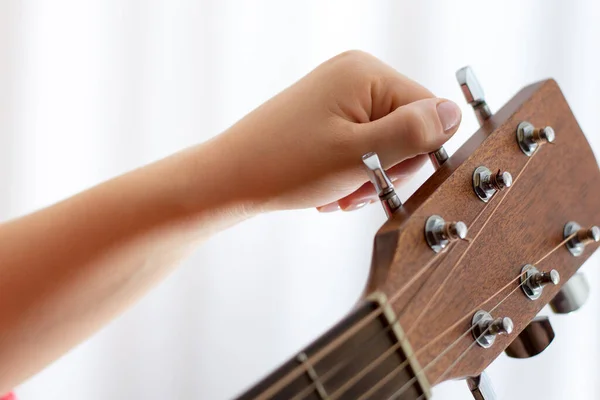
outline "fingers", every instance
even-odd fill
[[[433,98],[418,101],[399,107],[389,114],[375,121],[359,125],[357,140],[361,141],[360,147],[362,154],[372,151],[376,152],[381,160],[384,167],[388,168],[406,159],[434,151],[443,145],[456,131],[461,121],[461,112],[459,107],[451,101]]]

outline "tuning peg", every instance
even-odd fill
[[[546,349],[554,339],[555,335],[554,331],[548,317],[544,316],[540,316],[531,321],[528,325],[515,339],[506,349],[505,352],[509,357],[516,358],[530,358],[540,353]]]
[[[560,282],[560,275],[558,271],[553,269],[548,272],[540,272],[535,266],[528,264],[522,268],[521,275],[521,287],[525,295],[532,300],[537,300],[541,295],[545,286],[549,284],[556,285]]]
[[[468,229],[465,223],[461,221],[455,222],[447,222],[441,217],[437,215],[432,215],[427,220],[425,226],[425,236],[428,244],[434,252],[438,253],[446,247],[450,243],[457,240],[462,240],[466,238],[468,231]]]
[[[582,229],[578,223],[571,221],[565,225],[563,233],[564,239],[566,239],[572,235],[576,234],[573,238],[566,243],[566,246],[573,256],[580,256],[583,252],[587,244],[598,242],[600,241],[600,228],[597,226],[593,226],[588,229]]]
[[[560,314],[567,314],[577,310],[583,306],[589,296],[589,285],[584,275],[579,273],[572,276],[561,288],[555,296],[549,303],[554,312]]]
[[[376,153],[372,152],[363,155],[362,159],[367,171],[370,180],[374,186],[386,214],[388,218],[389,218],[402,207],[402,203],[397,194],[391,181],[384,170]]]
[[[479,310],[474,315],[472,321],[472,334],[476,342],[483,348],[488,348],[492,346],[496,339],[497,335],[509,335],[512,333],[514,325],[511,319],[507,317],[502,317],[494,319],[489,313],[483,310]]]
[[[456,77],[466,100],[473,108],[479,123],[481,126],[492,115],[491,111],[485,100],[483,89],[470,66],[466,66],[456,71]]]
[[[492,386],[491,381],[485,372],[483,372],[479,375],[474,377],[467,378],[467,383],[469,388],[475,400],[494,400],[497,398]]]
[[[440,147],[439,149],[431,153],[429,153],[429,157],[432,163],[435,170],[439,169],[447,160],[449,157],[444,147]]]
[[[554,143],[556,135],[554,129],[550,126],[539,128],[534,127],[531,123],[524,121],[517,126],[517,140],[521,149],[527,156],[531,156],[538,146],[545,143]]]
[[[511,186],[513,181],[512,175],[507,171],[498,170],[496,173],[492,173],[490,169],[484,166],[480,166],[475,169],[472,180],[473,182],[473,188],[478,198],[487,203],[497,191],[501,191]]]

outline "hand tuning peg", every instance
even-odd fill
[[[474,377],[467,378],[467,383],[470,390],[475,400],[494,400],[497,398],[492,386],[491,381],[485,372],[483,372],[479,375]]]
[[[384,170],[376,153],[372,152],[363,155],[362,159],[367,171],[370,180],[374,186],[385,212],[387,217],[389,218],[402,207],[402,203],[397,194],[391,181]]]
[[[548,317],[544,316],[537,317],[527,325],[527,326],[506,349],[505,352],[510,358],[529,358],[539,354],[547,348],[553,340],[555,336],[554,331]]]
[[[466,66],[456,71],[456,77],[466,100],[473,108],[480,126],[492,115],[491,111],[485,100],[483,89],[470,66]]]
[[[577,310],[583,306],[589,296],[589,285],[584,275],[579,273],[572,276],[561,288],[555,296],[549,303],[554,312],[560,314],[567,314]]]
[[[429,153],[429,157],[432,163],[435,170],[439,169],[447,160],[449,157],[444,147],[441,147],[435,151],[431,153]]]
[[[566,239],[574,234],[576,235],[566,243],[566,246],[573,256],[580,256],[583,252],[587,244],[600,241],[600,228],[597,226],[593,226],[588,229],[582,229],[578,223],[571,221],[566,224],[564,228],[563,235],[565,240]]]
[[[473,108],[480,125],[492,115],[491,111],[485,100],[483,89],[470,66],[465,66],[456,72],[456,77],[463,93],[467,101]],[[449,157],[443,146],[437,150],[429,154],[430,159],[433,165],[435,170],[439,169],[446,161]]]

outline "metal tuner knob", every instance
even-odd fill
[[[479,375],[474,377],[467,378],[467,383],[470,390],[475,400],[496,400],[496,395],[492,386],[491,381],[485,372],[483,372]]]
[[[589,297],[589,285],[584,275],[580,273],[574,275],[565,283],[554,297],[549,304],[554,312],[560,314],[567,314],[577,310],[583,306]]]
[[[555,337],[554,331],[548,317],[544,316],[540,316],[531,321],[527,326],[506,349],[505,352],[510,358],[529,358],[538,355],[548,347]]]

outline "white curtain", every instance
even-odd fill
[[[440,95],[463,104],[464,124],[447,146],[451,153],[476,129],[476,123],[455,82],[454,70],[470,63],[484,85],[491,108],[498,109],[524,85],[550,76],[557,79],[597,154],[600,150],[597,115],[600,109],[600,4],[596,1],[420,1],[400,0],[378,1],[340,0],[332,1],[104,0],[4,1],[0,2],[0,215],[5,220],[48,205],[108,178],[218,134],[250,110],[337,53],[354,48],[367,50]],[[321,215],[312,210],[265,215],[221,233],[208,242],[146,298],[106,328],[16,390],[22,400],[187,399],[225,399],[233,397],[331,326],[349,310],[364,285],[370,263],[372,237],[385,218],[377,205],[353,213]],[[551,317],[558,337],[546,352],[531,360],[511,360],[502,355],[488,370],[501,399],[600,399],[600,342],[600,288],[599,257],[594,257],[583,267],[593,287],[589,303],[576,315]],[[471,399],[464,382],[446,382],[433,390],[437,399]],[[428,167],[400,193],[406,198],[432,172]]]

